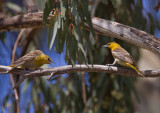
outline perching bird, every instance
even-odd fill
[[[53,63],[52,59],[48,56],[43,53],[42,51],[38,50],[34,50],[32,51],[18,59],[11,65],[9,66],[13,68],[10,70],[12,70],[16,68],[23,68],[31,70],[34,70],[39,68],[45,64],[48,64]]]
[[[118,44],[114,42],[111,42],[106,45],[103,46],[106,47],[110,48],[112,54],[114,58],[114,61],[112,65],[113,65],[117,63],[121,65],[129,67],[134,69],[139,75],[144,77],[144,76],[134,64],[134,61],[131,55],[124,49]]]

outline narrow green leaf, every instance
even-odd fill
[[[65,42],[65,40],[68,36],[68,31],[66,26],[65,25],[64,29],[58,29],[58,35],[57,33],[58,37],[56,37],[56,39],[55,48],[56,52],[61,53],[63,50]]]
[[[83,5],[82,9],[84,16],[83,18],[86,18],[86,20],[90,28],[92,34],[94,38],[95,37],[95,33],[93,28],[90,14],[88,10],[88,0],[82,0],[80,1],[81,5]]]
[[[71,0],[71,5],[70,3],[71,8],[71,12],[73,16],[75,19],[76,20],[74,20],[77,25],[78,25],[79,21],[79,16],[77,11],[76,4],[74,0]]]
[[[59,14],[57,18],[58,24],[58,28],[61,28],[61,16]]]
[[[86,42],[87,46],[87,51],[89,56],[89,60],[91,64],[93,64],[93,60],[92,51],[94,49],[92,44],[89,38],[84,31],[85,30],[81,30],[83,36]]]
[[[48,46],[49,48],[50,39],[51,35],[54,22],[54,17],[52,15],[49,26],[48,39]]]
[[[72,34],[70,34],[68,38],[69,39],[68,44],[68,49],[69,55],[72,65],[75,65],[76,59],[76,53],[78,49],[77,42]]]
[[[64,19],[66,19],[66,14],[65,16],[66,10],[66,4],[67,6],[66,2],[68,1],[64,0],[66,1],[60,0],[60,2],[61,12]]]
[[[58,21],[56,20],[54,24],[53,34],[50,45],[50,49],[51,49],[54,43],[55,38],[57,33],[58,27]]]
[[[83,61],[87,66],[88,64],[88,63],[85,57],[85,56],[79,48],[78,55],[82,62]]]

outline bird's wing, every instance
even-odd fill
[[[12,64],[14,66],[11,68],[15,68],[24,64],[27,62],[28,62],[35,58],[35,54],[27,53],[29,54],[27,54],[22,57],[18,59]]]
[[[125,49],[121,48],[116,48],[118,49],[114,49],[112,52],[113,57],[117,58],[118,59],[129,63],[133,65],[134,63],[134,61],[132,57]]]

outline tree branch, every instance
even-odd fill
[[[0,18],[0,26],[1,24],[0,28],[0,32],[8,30],[12,30],[24,28],[38,28],[43,27],[43,22],[42,24],[43,18],[43,12],[39,12],[35,13],[30,13],[14,16],[15,17]],[[48,19],[49,19],[48,21],[50,20],[50,16]]]
[[[0,64],[0,74],[5,73],[5,74],[9,72],[10,73],[18,75],[23,75],[29,77],[35,77],[51,75],[52,72],[52,76],[54,76],[60,74],[70,73],[77,72],[96,72],[111,73],[116,74],[123,75],[127,76],[140,77],[134,70],[129,68],[124,67],[120,66],[122,67],[113,66],[99,65],[93,65],[93,68],[92,65],[88,65],[88,66],[81,64],[83,65],[75,65],[75,67],[72,67],[72,65],[63,66],[52,68],[42,69],[33,71],[29,71],[21,69],[15,69],[10,71],[11,67],[5,66],[1,66]],[[140,70],[145,77],[160,77],[160,69],[156,69],[158,70]]]
[[[94,17],[92,18],[93,28],[97,33],[98,33],[115,38],[126,41],[127,42],[136,45],[140,47],[148,50],[160,55],[160,39],[157,38],[145,32],[119,23],[106,20]],[[43,19],[43,12],[40,12],[36,13],[31,13],[27,14],[19,15],[13,17],[3,18],[0,19],[0,32],[8,30],[11,30],[23,28],[37,28],[44,27],[42,23]],[[48,19],[47,24],[48,25],[51,18],[49,15]],[[84,27],[89,28],[87,24],[84,25],[86,26]]]
[[[77,72],[97,72],[110,73],[122,75],[136,77],[142,77],[138,75],[137,72],[132,69],[123,67],[110,66],[102,65],[87,65],[89,66],[83,65],[75,65],[75,67],[72,67],[72,65],[63,66],[59,67],[43,69],[33,71],[29,71],[21,69],[17,69],[11,70],[11,67],[5,66],[1,66],[0,64],[0,74],[5,74],[9,73],[17,75],[23,75],[23,76],[19,81],[14,87],[15,88],[17,88],[26,78],[31,77],[35,77],[46,76],[51,75],[48,78],[48,80],[57,75],[62,74]],[[160,69],[156,69],[158,70],[140,70],[145,77],[152,77],[150,78],[156,77],[160,77]]]
[[[160,55],[160,39],[156,38],[156,37],[145,32],[132,27],[127,26],[119,23],[110,21],[103,19],[95,17],[93,17],[92,20],[93,27],[95,31],[96,32],[100,34],[101,34],[111,37],[126,41],[127,42],[133,44],[137,46],[148,50],[159,55]],[[86,23],[85,25],[89,30],[89,27]]]

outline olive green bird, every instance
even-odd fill
[[[116,64],[116,63],[121,65],[129,67],[135,70],[139,75],[144,77],[144,76],[135,65],[134,62],[134,61],[131,55],[117,43],[113,42],[112,42],[108,43],[108,44],[103,46],[103,47],[107,47],[110,48],[113,58],[114,56],[114,61],[112,65]]]
[[[42,51],[38,50],[34,50],[32,51],[18,59],[11,65],[9,66],[13,68],[10,70],[12,70],[16,68],[22,68],[32,70],[38,69],[39,68],[45,64],[48,64],[53,63],[52,59],[48,56],[43,53]]]

